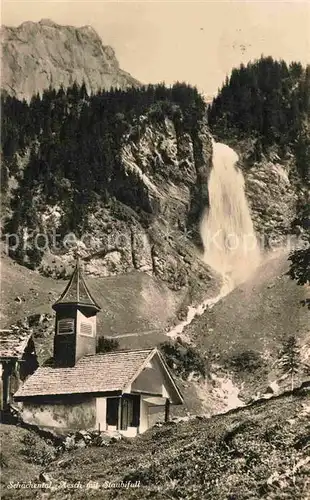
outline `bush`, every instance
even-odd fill
[[[201,377],[206,377],[206,361],[204,357],[190,345],[183,341],[178,337],[176,341],[167,341],[160,344],[159,347],[164,356],[169,367],[178,375],[185,379],[193,372],[198,373]]]
[[[22,450],[22,454],[26,456],[28,462],[42,466],[44,466],[48,464],[55,458],[56,452],[52,447],[48,445],[43,441],[33,434],[26,434],[22,439],[22,444],[25,446]]]
[[[235,371],[240,372],[247,372],[252,373],[254,372],[263,366],[263,361],[259,353],[251,350],[247,350],[242,352],[234,354],[226,360],[227,367],[231,368]]]
[[[118,340],[114,339],[108,339],[104,337],[100,337],[98,340],[98,342],[96,350],[97,353],[104,353],[114,351],[118,349],[119,345],[119,344]]]

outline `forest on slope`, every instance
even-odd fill
[[[284,60],[277,61],[270,57],[263,57],[259,60],[233,69],[231,74],[226,80],[218,95],[208,109],[208,116],[210,127],[219,138],[224,140],[230,137],[241,139],[245,137],[251,137],[256,140],[255,145],[256,160],[259,160],[264,150],[275,143],[279,146],[280,156],[284,156],[290,148],[296,156],[296,165],[299,173],[304,180],[310,180],[310,142],[309,125],[310,103],[310,64],[305,69],[299,62],[293,62],[288,66]]]
[[[293,168],[288,172],[297,188],[297,202],[296,217],[291,227],[292,233],[297,229],[297,234],[302,231],[305,248],[299,248],[291,257],[292,264],[290,274],[295,279],[302,285],[310,282],[310,199],[309,195],[310,181],[310,65],[304,68],[299,62],[293,62],[289,65],[283,60],[278,61],[270,57],[261,57],[261,59],[233,69],[231,74],[226,80],[216,97],[208,109],[208,120],[212,133],[224,142],[229,142],[234,146],[236,142],[244,140],[250,141],[252,145],[250,153],[247,158],[247,167],[251,167],[270,155],[271,150],[276,148],[276,159],[280,162],[292,157]]]
[[[23,184],[24,192],[33,186],[34,181],[45,183],[45,193],[48,200],[62,191],[58,183],[64,177],[71,180],[81,195],[80,201],[82,206],[90,200],[92,192],[105,196],[111,190],[116,189],[113,183],[117,170],[120,139],[129,132],[132,125],[137,125],[137,118],[151,110],[150,116],[156,121],[165,116],[171,117],[178,128],[191,132],[195,130],[198,120],[203,118],[205,107],[203,100],[195,88],[182,84],[177,84],[170,88],[161,85],[121,90],[102,91],[93,96],[88,96],[85,85],[79,86],[74,84],[66,91],[62,88],[58,91],[51,89],[33,97],[30,103],[5,95],[2,100],[2,150],[4,162],[3,168],[2,189],[7,190],[8,177],[16,173],[16,153],[24,151],[26,147],[31,146],[29,163]],[[135,133],[141,133],[142,122]]]
[[[76,231],[80,234],[85,228],[85,217],[93,203],[99,200],[104,204],[115,198],[133,210],[140,210],[147,217],[154,211],[144,195],[145,187],[140,176],[132,172],[133,190],[122,191],[121,147],[124,139],[130,135],[132,140],[139,141],[149,123],[163,123],[167,117],[173,122],[177,136],[187,133],[194,138],[205,115],[205,103],[196,89],[184,84],[176,84],[170,89],[161,84],[125,90],[113,89],[88,96],[85,85],[73,84],[71,88],[57,90],[51,89],[33,97],[29,103],[6,95],[2,99],[2,152],[3,156],[2,175],[2,189],[4,193],[8,191],[10,179],[16,177],[19,183],[11,199],[11,212],[4,227],[11,233],[16,233],[23,227],[35,228],[38,221],[38,214],[33,204],[33,197],[39,190],[43,203],[55,205],[58,200],[66,200],[66,214],[59,232]],[[40,253],[34,249],[30,259],[35,267],[40,261]],[[174,171],[175,182],[182,181],[182,175]],[[23,257],[18,250],[13,256],[22,262]],[[26,156],[25,166],[20,167],[22,156]],[[143,165],[138,165],[139,170],[143,171]],[[167,181],[170,174],[166,173]]]
[[[290,159],[289,177],[295,189],[297,200],[296,216],[291,227],[298,226],[309,232],[309,212],[305,192],[310,180],[310,136],[309,131],[310,91],[310,67],[303,68],[300,63],[295,62],[288,65],[283,61],[277,61],[264,56],[260,60],[235,68],[208,109],[202,97],[195,88],[179,83],[169,87],[162,84],[124,90],[112,89],[89,96],[85,85],[74,84],[66,90],[49,88],[42,96],[34,95],[29,103],[4,95],[2,99],[2,188],[6,204],[5,231],[11,233],[21,233],[24,228],[36,228],[41,221],[32,200],[39,196],[42,206],[64,200],[67,207],[59,231],[64,234],[69,231],[82,232],[87,227],[87,216],[95,202],[109,203],[115,199],[140,215],[138,219],[148,226],[156,208],[146,193],[148,189],[136,169],[131,172],[131,189],[123,189],[126,175],[121,167],[121,148],[128,136],[139,148],[141,138],[150,124],[162,125],[168,117],[176,130],[176,141],[180,144],[182,133],[191,136],[195,157],[201,125],[207,116],[210,129],[217,139],[233,144],[247,139],[252,145],[248,165],[252,166],[270,154],[271,149],[275,147],[279,161]],[[180,161],[174,164],[162,154],[161,181],[168,186],[170,180],[178,184],[185,178],[179,169]],[[36,249],[29,249],[27,257],[31,267],[36,267],[41,263],[42,253]],[[185,221],[185,230],[190,230],[193,217],[197,225],[203,207],[201,203]],[[150,168],[154,179],[159,175],[154,151]],[[24,250],[18,249],[11,256],[24,263]],[[136,155],[135,160],[140,173],[149,173]],[[310,253],[301,252],[296,260],[303,260]],[[13,190],[12,179],[18,180]],[[207,195],[203,201],[207,206]],[[195,199],[196,189],[191,196]]]

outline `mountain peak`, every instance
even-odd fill
[[[56,27],[60,25],[57,24],[52,20],[48,18],[44,18],[39,21],[39,24],[47,26]]]
[[[90,26],[77,27],[60,25],[49,19],[42,19],[38,22],[27,21],[16,27],[2,27],[2,90],[21,99],[25,98],[29,100],[34,93],[41,92],[51,86],[57,89],[61,86],[68,87],[75,81],[79,84],[85,81],[88,92],[93,93],[100,89],[121,88],[140,85],[138,81],[129,74],[121,69],[113,48],[104,44],[96,31]]]

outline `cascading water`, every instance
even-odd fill
[[[201,232],[204,248],[204,261],[230,282],[232,288],[247,279],[257,267],[260,261],[260,251],[255,234],[244,189],[244,180],[242,172],[236,165],[239,156],[227,145],[213,142],[213,166],[209,181],[209,189],[210,211],[204,215],[201,225]]]
[[[211,307],[223,297],[229,293],[234,287],[247,279],[256,269],[260,261],[260,249],[255,234],[244,190],[244,180],[242,172],[236,165],[239,156],[225,144],[213,142],[213,166],[208,184],[210,208],[204,215],[202,219],[200,230],[204,248],[204,261],[211,267],[220,274],[223,280],[223,284],[219,294],[215,297],[206,300],[196,308],[192,307],[189,308],[186,320],[176,326],[166,335],[173,337],[179,335],[187,325],[191,323],[195,316],[201,315],[207,307]]]

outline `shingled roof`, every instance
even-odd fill
[[[14,358],[21,359],[27,346],[29,341],[32,336],[32,332],[19,328],[13,328],[6,330],[0,330],[0,359],[5,359]]]
[[[17,401],[25,400],[28,398],[44,396],[56,396],[78,394],[107,393],[124,392],[130,386],[146,366],[149,361],[156,355],[168,377],[175,404],[179,404],[183,402],[183,398],[171,375],[168,367],[157,349],[153,349],[122,351],[117,351],[108,353],[85,356],[78,361],[74,367],[66,368],[47,366],[39,367],[34,374],[27,379],[14,396]]]
[[[67,368],[63,368],[47,366],[39,367],[33,375],[27,379],[23,385],[13,397],[20,398],[36,396],[78,394],[121,391],[129,384],[135,375],[144,365],[156,350],[154,349],[146,349],[148,350],[126,351],[117,351],[109,353],[83,356],[74,367]]]
[[[79,258],[77,260],[75,269],[67,286],[62,294],[58,300],[53,304],[53,309],[57,310],[58,306],[71,304],[78,305],[86,307],[90,307],[98,312],[101,308],[97,303],[92,296],[86,284],[82,274],[79,262]]]

